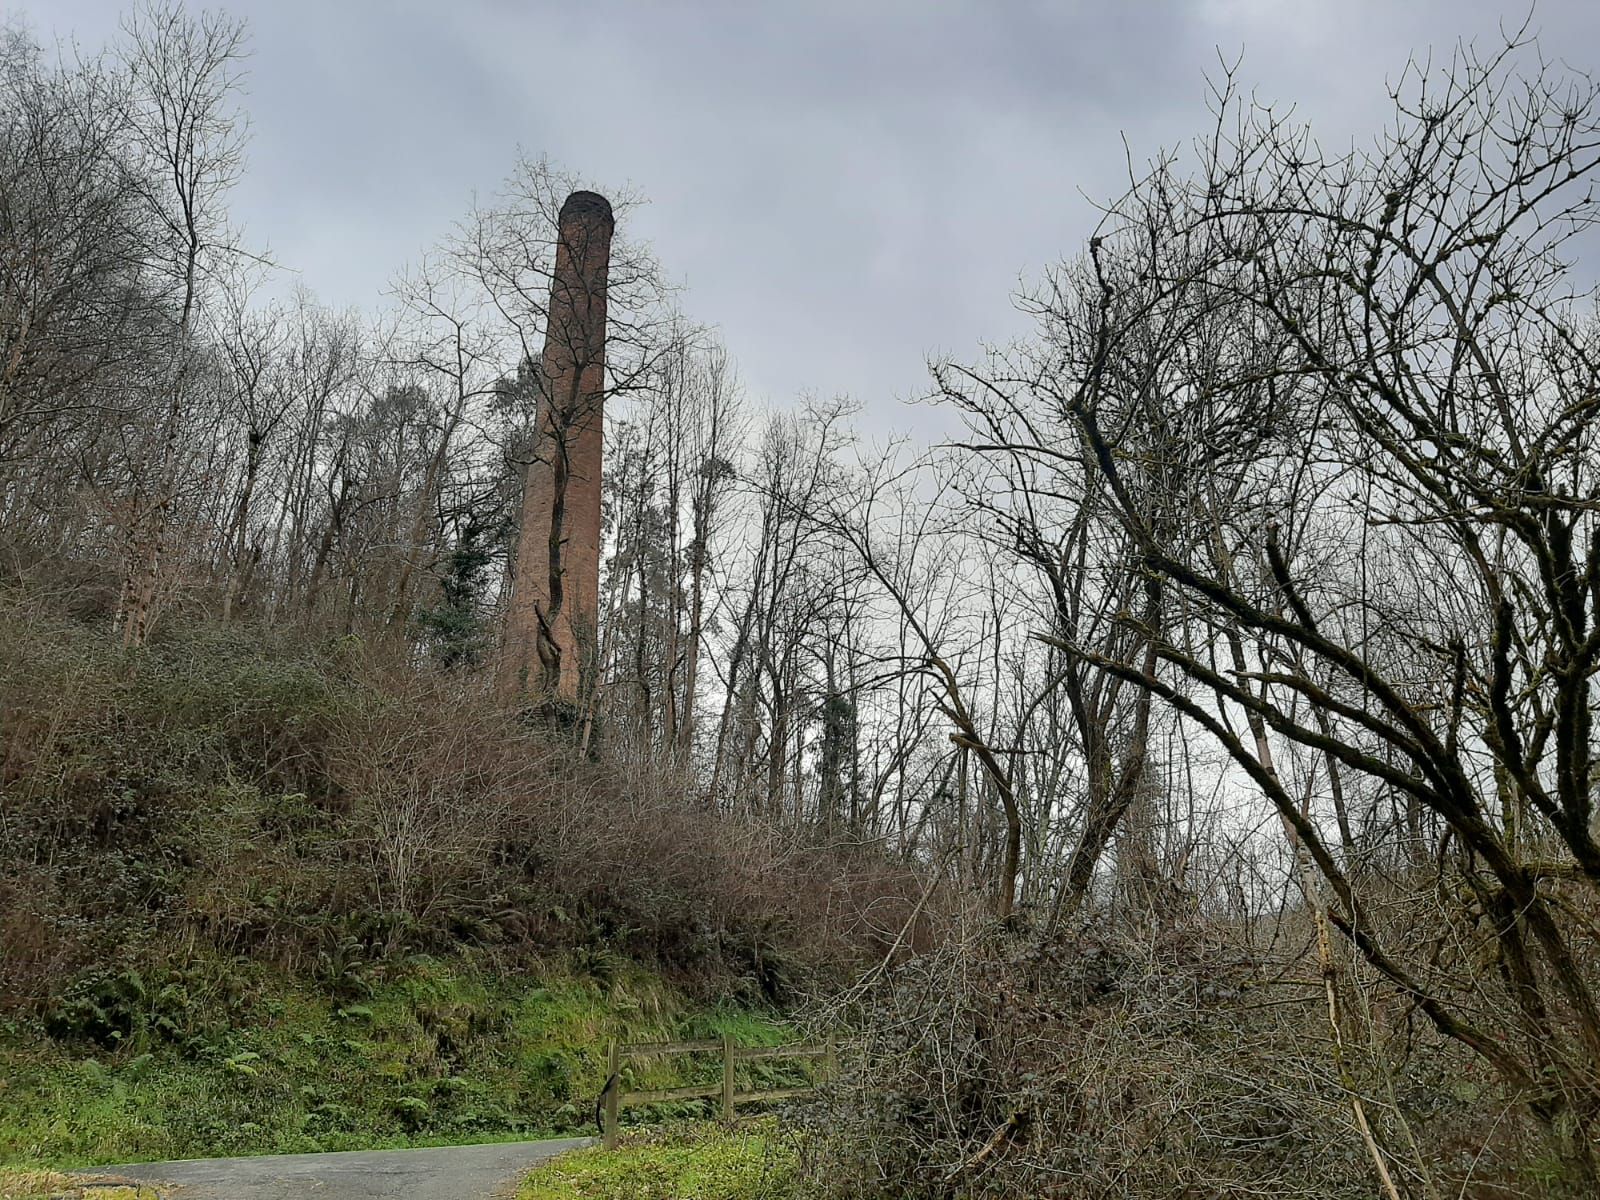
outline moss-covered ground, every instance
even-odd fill
[[[631,1135],[614,1152],[595,1147],[563,1155],[541,1166],[525,1183],[517,1200],[787,1200],[798,1195],[798,1144],[769,1120],[734,1128],[711,1123],[681,1125]]]

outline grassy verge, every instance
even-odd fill
[[[71,1177],[54,1171],[32,1170],[15,1170],[0,1168],[0,1200],[76,1200],[91,1195],[97,1200],[157,1200],[154,1191],[138,1186],[108,1186],[101,1180],[91,1189],[86,1190]]]
[[[632,1135],[613,1153],[597,1147],[569,1153],[544,1164],[525,1181],[517,1200],[783,1200],[797,1196],[798,1149],[793,1138],[782,1133],[773,1121],[765,1121],[733,1129],[709,1122]]]
[[[157,988],[142,987],[136,1033],[109,1049],[81,1040],[47,1038],[39,1029],[0,1026],[0,1163],[61,1168],[120,1161],[407,1146],[553,1135],[591,1129],[593,1099],[603,1083],[607,1041],[717,1036],[726,1028],[747,1044],[770,1044],[787,1036],[777,1019],[744,1010],[698,1010],[647,972],[624,973],[603,983],[566,974],[538,979],[504,978],[431,959],[416,959],[357,999],[339,1000],[284,980],[251,979],[251,998],[221,1027],[178,1039],[162,1032]],[[639,1071],[638,1086],[672,1086],[709,1077],[716,1064],[664,1059]],[[681,1106],[638,1117],[696,1115],[703,1110]]]

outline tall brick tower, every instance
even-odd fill
[[[513,699],[575,703],[582,693],[585,673],[594,654],[598,614],[598,573],[600,552],[606,290],[614,217],[609,201],[594,192],[576,191],[568,197],[561,208],[542,362],[534,375],[540,387],[532,461],[526,479],[499,680],[502,691]]]

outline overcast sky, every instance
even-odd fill
[[[926,358],[1020,331],[1010,299],[1020,277],[1078,250],[1095,220],[1091,201],[1112,197],[1125,176],[1123,138],[1140,161],[1205,129],[1206,75],[1242,53],[1241,79],[1263,99],[1296,106],[1327,146],[1367,139],[1384,121],[1386,87],[1413,52],[1448,55],[1460,38],[1494,39],[1502,24],[1520,25],[1528,9],[1484,0],[735,0],[698,2],[564,0],[236,0],[221,6],[249,21],[254,52],[249,65],[250,163],[232,207],[253,245],[265,245],[327,303],[374,307],[394,272],[430,244],[509,171],[519,147],[599,182],[632,185],[650,201],[629,219],[686,289],[682,304],[693,318],[719,327],[753,393],[782,403],[803,392],[856,396],[883,430],[917,418],[893,403],[924,388]],[[45,39],[71,35],[91,51],[113,34],[124,5],[115,0],[0,0]],[[1532,16],[1548,56],[1600,71],[1600,2],[1544,0]]]

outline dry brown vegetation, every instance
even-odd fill
[[[352,637],[311,643],[291,632],[195,625],[159,638],[133,659],[106,632],[36,615],[37,603],[11,594],[0,627],[4,888],[0,917],[0,988],[10,1009],[47,1003],[85,973],[204,956],[275,961],[291,971],[338,970],[342,958],[474,949],[510,969],[573,952],[599,972],[634,960],[654,964],[694,992],[773,1003],[837,970],[905,918],[915,880],[877,855],[849,855],[758,819],[733,820],[684,801],[683,780],[663,771],[647,777],[575,760],[492,702],[485,681],[412,671]]]

